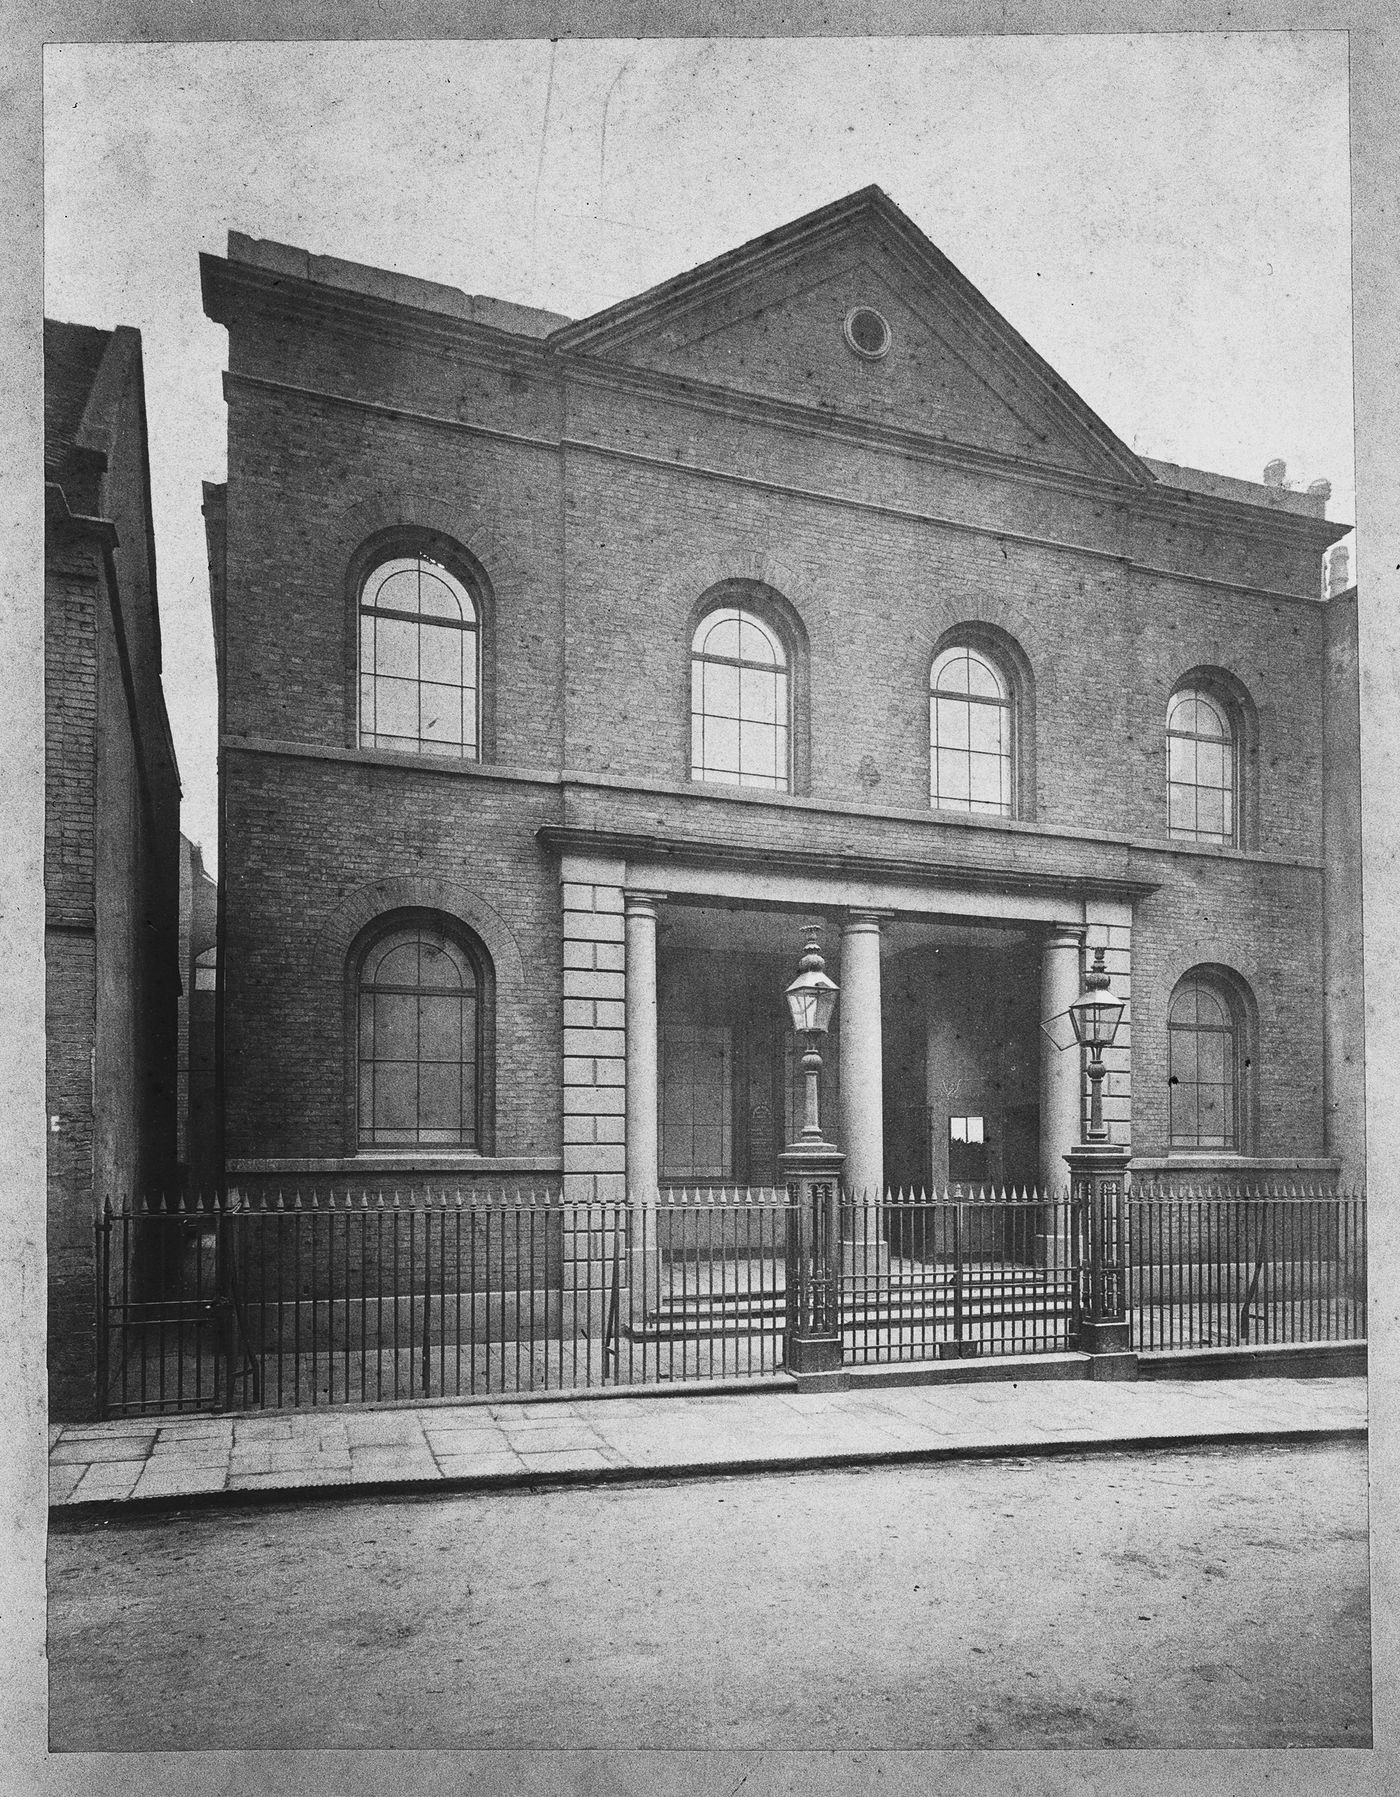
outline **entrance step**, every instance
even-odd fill
[[[964,1329],[971,1333],[1006,1323],[1054,1322],[1072,1315],[1074,1286],[1066,1276],[1027,1269],[971,1269],[963,1279],[960,1297],[953,1279],[842,1281],[841,1320],[845,1329],[934,1328],[951,1327],[960,1312]],[[782,1331],[787,1313],[783,1290],[676,1292],[660,1299],[632,1331],[634,1338],[662,1340]]]

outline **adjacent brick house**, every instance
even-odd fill
[[[828,1109],[856,1186],[965,1179],[1060,1185],[1085,1098],[1077,1054],[1058,1045],[1088,950],[1099,946],[1131,1013],[1111,1057],[1105,1112],[1139,1168],[1298,1169],[1355,1183],[1362,1177],[1355,598],[1321,593],[1326,497],[1144,461],[1095,416],[879,190],[867,189],[582,322],[231,234],[228,257],[202,259],[206,312],[229,329],[227,487],[205,489],[220,681],[226,1120],[229,1175],[246,1186],[533,1185],[588,1199],[679,1184],[772,1183],[796,1085],[781,996],[815,914],[841,991]]]
[[[163,696],[139,333],[46,321],[45,830],[50,1404],[55,1417],[74,1417],[90,1410],[94,1389],[95,1220],[103,1204],[172,1191],[175,1173],[179,783]]]

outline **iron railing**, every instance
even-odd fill
[[[985,1355],[1064,1351],[1073,1345],[1081,1309],[1082,1264],[1067,1193],[1047,1198],[1028,1192],[967,1192],[954,1188],[941,1194],[903,1192],[865,1200],[848,1194],[842,1204],[842,1312],[846,1362],[860,1364]]]
[[[1360,1340],[1366,1337],[1366,1200],[1362,1194],[1342,1194],[1319,1187],[1272,1182],[1213,1182],[1183,1187],[1136,1181],[1127,1194],[1129,1304],[1135,1348],[1150,1351],[1200,1347]]]
[[[107,1208],[98,1225],[98,1398],[106,1414],[393,1401],[427,1397],[522,1394],[593,1386],[763,1376],[781,1366],[787,1203],[775,1193],[722,1192],[674,1194],[643,1210],[616,1203],[566,1204],[551,1194],[292,1194],[216,1210],[197,1205]]]
[[[1365,1338],[1365,1198],[1257,1185],[1180,1189],[1131,1184],[1107,1235],[1065,1194],[963,1192],[842,1196],[815,1234],[787,1197],[771,1190],[664,1191],[653,1206],[564,1202],[555,1194],[418,1193],[279,1195],[217,1209],[195,1203],[106,1209],[98,1222],[98,1407],[105,1415],[369,1402],[762,1377],[783,1369],[789,1329],[838,1325],[845,1365],[1064,1351],[1075,1346],[1096,1292],[1093,1245],[1111,1240],[1114,1279],[1124,1282],[1133,1346],[1141,1350]],[[787,1308],[788,1284],[809,1302]]]

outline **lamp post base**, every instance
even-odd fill
[[[1096,1380],[1136,1380],[1138,1360],[1131,1346],[1132,1331],[1128,1308],[1128,1273],[1124,1186],[1130,1155],[1127,1147],[1107,1142],[1084,1142],[1065,1155],[1070,1169],[1073,1267],[1079,1311],[1076,1346],[1091,1357],[1089,1376]]]
[[[810,1375],[826,1379],[841,1372],[843,1356],[840,1293],[841,1255],[840,1230],[841,1175],[845,1157],[840,1150],[822,1140],[810,1138],[791,1145],[779,1158],[789,1205],[787,1217],[784,1367],[805,1381]]]
[[[811,1389],[820,1389],[807,1383],[815,1376],[829,1377],[834,1374],[842,1374],[842,1384],[846,1383],[843,1374],[843,1345],[840,1335],[822,1337],[799,1334],[789,1331],[785,1338],[784,1365],[786,1371],[797,1376]]]

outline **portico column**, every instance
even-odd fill
[[[625,1114],[626,1186],[632,1217],[633,1235],[630,1273],[633,1306],[642,1309],[656,1299],[656,1208],[659,1178],[658,1135],[658,1084],[657,903],[653,894],[626,891],[624,895],[625,931],[625,1025],[626,1033]]]
[[[859,1196],[883,1195],[883,1101],[880,954],[880,915],[872,912],[854,912],[841,925],[840,1059],[841,1143],[846,1156],[845,1175],[848,1190]]]
[[[1078,1143],[1081,1132],[1081,1056],[1064,1013],[1079,995],[1081,940],[1079,932],[1060,928],[1048,934],[1042,950],[1040,1015],[1043,1027],[1040,1040],[1039,1191],[1048,1200],[1066,1189],[1068,1180],[1065,1156]],[[1054,1032],[1055,1041],[1045,1033],[1047,1029]]]
[[[878,1205],[884,1194],[882,1023],[880,954],[880,929],[883,912],[850,912],[841,927],[841,995],[839,1004],[841,1145],[845,1153],[845,1184],[853,1200],[870,1199],[870,1208],[854,1207],[847,1215],[846,1272],[876,1278],[887,1269],[887,1251],[883,1244]]]

